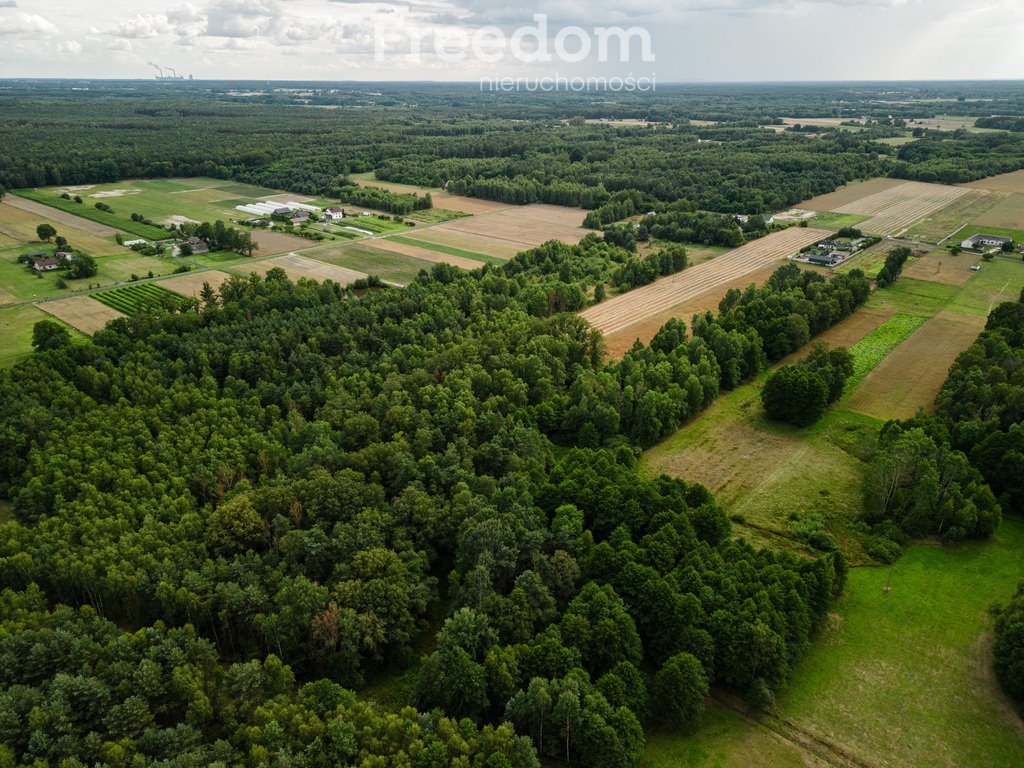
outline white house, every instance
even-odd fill
[[[340,207],[329,207],[324,212],[324,216],[327,221],[336,221],[344,218],[344,209]]]
[[[1004,243],[1012,242],[1012,238],[1000,236],[978,233],[964,240],[960,244],[962,248],[969,249],[976,249],[980,247],[1002,247]]]

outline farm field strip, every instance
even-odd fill
[[[34,215],[83,230],[99,237],[111,237],[117,234],[120,230],[102,223],[97,222],[76,214],[67,212],[55,207],[10,193],[6,196],[3,204],[28,212]]]
[[[185,273],[160,281],[159,285],[165,288],[187,297],[198,298],[204,283],[209,283],[212,288],[217,289],[232,276],[227,273],[217,270],[204,270]]]
[[[846,404],[849,409],[883,420],[912,418],[921,406],[928,412],[933,412],[935,399],[956,357],[970,346],[984,327],[986,318],[949,312],[942,312],[926,322],[897,347],[870,373],[853,393]]]
[[[391,238],[379,238],[370,241],[375,248],[432,263],[446,263],[470,271],[482,267],[482,262],[476,260],[454,255],[429,248],[425,243],[422,247]]]
[[[905,182],[900,180],[881,177],[876,177],[867,180],[852,182],[830,193],[824,194],[798,204],[794,207],[802,209],[823,212],[830,212],[837,211],[842,207],[875,194],[880,193],[898,186]]]
[[[963,185],[962,186],[973,189],[979,189],[1003,192],[1024,194],[1024,169],[977,180]]]
[[[858,386],[885,358],[926,321],[926,317],[904,313],[900,313],[888,318],[884,323],[873,330],[849,349],[853,357],[854,369],[852,376],[847,381],[846,394],[855,392]]]
[[[506,260],[512,258],[524,249],[514,244],[497,240],[483,236],[443,230],[438,226],[415,230],[415,236],[418,240],[465,249]]]
[[[472,252],[458,247],[423,241],[416,238],[399,235],[395,235],[387,238],[392,241],[445,254],[460,257],[483,263],[500,264],[507,260],[483,254]]]
[[[582,224],[586,214],[583,210],[568,208],[553,212],[554,206],[536,204],[505,209],[472,217],[453,220],[437,226],[436,230],[476,235],[514,244],[521,250],[535,247],[550,240],[560,240],[574,245],[592,230],[583,229]]]
[[[90,296],[77,296],[58,300],[42,302],[36,306],[41,310],[85,333],[90,334],[102,329],[111,320],[123,317],[126,315],[96,300]]]
[[[658,280],[650,284],[619,295],[583,311],[580,315],[603,334],[608,335],[624,329],[722,284],[792,255],[804,246],[818,241],[829,235],[828,231],[808,228],[792,227],[747,244],[714,259]]]

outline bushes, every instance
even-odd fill
[[[776,370],[767,381],[761,393],[761,401],[769,417],[775,420],[785,421],[796,426],[808,426],[818,420],[824,412],[828,404],[829,387],[823,377],[803,366],[785,365]]]
[[[908,258],[912,255],[911,249],[905,246],[901,246],[892,250],[887,254],[884,265],[880,270],[877,276],[876,281],[879,288],[883,288],[896,281],[900,275],[903,267]]]

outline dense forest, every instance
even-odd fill
[[[593,241],[578,248],[557,244],[469,274],[439,264],[408,287],[352,294],[333,284],[290,283],[281,271],[229,281],[183,312],[121,319],[81,344],[48,320],[37,330],[35,355],[0,375],[0,483],[13,502],[13,519],[1,525],[0,728],[6,756],[17,762],[197,765],[243,763],[534,766],[539,755],[565,755],[587,766],[633,766],[650,724],[692,725],[712,684],[726,686],[767,708],[844,584],[846,565],[838,552],[814,560],[754,548],[729,536],[730,523],[705,489],[675,479],[643,479],[632,469],[638,453],[716,398],[852,311],[868,296],[868,280],[856,271],[829,281],[790,265],[764,285],[730,296],[719,314],[696,317],[691,334],[679,320],[614,364],[604,360],[598,335],[550,299],[594,278],[563,269],[565,263],[611,261],[611,246]],[[410,708],[386,711],[348,692],[418,667]]]
[[[761,95],[742,104],[754,113],[747,119],[737,113],[741,87],[716,93],[701,88],[667,87],[646,108],[666,114],[654,125],[625,125],[583,119],[637,112],[628,95],[598,111],[572,94],[540,100],[511,97],[496,108],[493,96],[465,86],[427,87],[415,94],[400,86],[383,86],[382,95],[367,103],[365,88],[334,89],[339,109],[305,109],[288,101],[287,89],[269,90],[270,99],[239,99],[229,96],[239,86],[96,83],[89,91],[71,90],[70,84],[12,81],[0,98],[0,183],[10,189],[48,185],[109,182],[131,177],[212,176],[316,195],[333,195],[348,184],[348,174],[375,171],[378,177],[512,203],[542,202],[597,209],[623,200],[613,197],[624,190],[644,201],[672,203],[683,199],[701,210],[747,214],[781,210],[854,179],[883,175],[928,181],[960,182],[1024,167],[1024,134],[927,131],[925,138],[898,148],[876,142],[871,133],[831,130],[810,136],[760,127],[817,106],[817,114],[870,114],[895,109],[878,88],[840,99],[833,90],[779,86],[758,89]],[[1009,89],[997,97],[1008,115],[1022,104]],[[919,116],[934,114],[935,102],[906,107]],[[965,111],[973,102],[954,102],[961,94],[953,84],[949,104]],[[715,120],[715,125],[690,124],[689,117]]]

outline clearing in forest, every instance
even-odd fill
[[[606,336],[642,322],[697,296],[746,276],[775,262],[779,262],[799,251],[802,247],[827,237],[829,231],[798,227],[791,227],[746,244],[712,260],[662,278],[650,284],[619,295],[583,311],[580,315]]]

